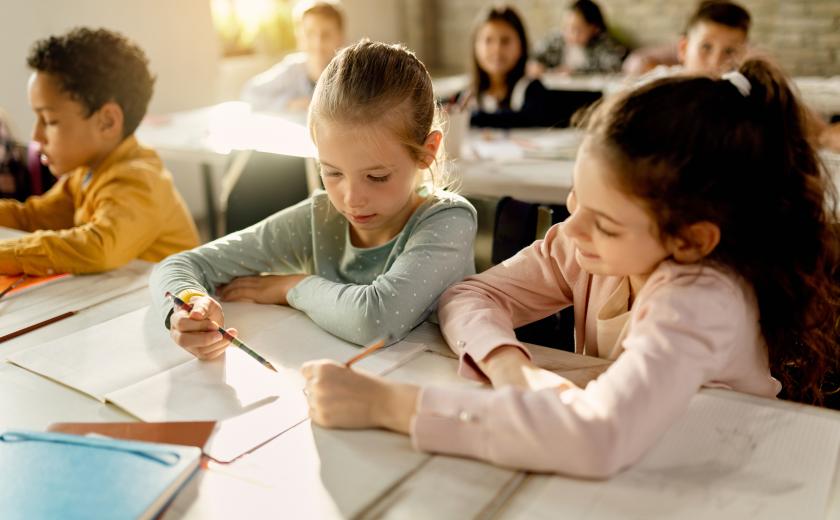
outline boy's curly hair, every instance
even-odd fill
[[[148,70],[148,59],[140,48],[119,33],[104,29],[76,28],[61,36],[53,36],[37,41],[33,46],[27,58],[28,65],[36,71],[48,74],[56,79],[61,89],[68,93],[85,107],[88,117],[109,101],[115,101],[123,110],[123,138],[134,132],[145,114],[152,94],[155,79]]]

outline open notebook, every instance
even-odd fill
[[[48,320],[77,312],[119,296],[147,286],[152,263],[136,260],[114,271],[91,275],[79,275],[57,278],[54,283],[41,284],[18,294],[8,294],[0,300],[0,342],[13,337],[15,333]]]
[[[158,312],[147,307],[56,340],[16,353],[9,357],[9,362],[73,388],[103,402],[109,401],[142,421],[186,421],[223,420],[247,413],[263,417],[279,433],[305,419],[309,411],[302,390],[305,383],[298,370],[305,361],[322,358],[346,361],[361,349],[322,330],[303,314],[287,307],[239,303],[224,305],[226,323],[238,329],[243,340],[278,368],[278,373],[270,371],[237,348],[227,348],[225,355],[213,361],[200,361],[173,343]],[[425,345],[402,342],[380,350],[353,366],[383,375],[425,351]]]
[[[156,515],[198,467],[200,450],[194,447],[159,444],[55,433],[6,431],[0,434],[0,516],[4,518],[52,518],[75,519],[108,517],[150,519]]]

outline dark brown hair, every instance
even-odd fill
[[[834,188],[806,136],[803,109],[781,73],[767,62],[754,59],[746,61],[739,69],[751,86],[746,96],[730,80],[705,77],[676,77],[663,79],[607,101],[590,115],[586,130],[594,146],[614,165],[619,187],[642,202],[654,218],[661,237],[677,237],[690,224],[707,220],[720,228],[720,242],[708,257],[709,263],[735,271],[753,287],[759,308],[761,330],[767,345],[771,372],[784,384],[784,396],[809,403],[821,403],[826,372],[838,368],[838,309],[840,294],[834,275],[838,260],[838,238],[832,224],[836,201]]]
[[[572,11],[576,11],[586,23],[598,29],[599,33],[607,31],[607,26],[601,10],[597,3],[591,0],[577,0],[567,8]]]
[[[472,84],[473,92],[476,96],[488,89],[490,85],[490,80],[488,75],[479,65],[475,50],[475,46],[480,29],[487,23],[496,22],[504,23],[513,28],[518,37],[522,51],[520,57],[512,69],[508,73],[506,79],[508,100],[515,85],[525,74],[526,65],[528,58],[528,42],[526,30],[521,18],[515,9],[507,4],[489,7],[478,16],[474,25],[471,41],[472,45],[471,51],[472,61]]]
[[[710,22],[736,29],[742,30],[747,36],[751,25],[751,17],[748,11],[743,7],[733,2],[722,0],[703,0],[698,5],[695,11],[689,19],[685,27],[684,34],[686,34],[699,23],[704,22]]]
[[[123,138],[134,132],[145,114],[153,92],[154,78],[149,71],[147,58],[141,48],[117,32],[104,29],[76,28],[61,36],[53,36],[37,41],[33,46],[27,58],[28,65],[35,71],[48,74],[56,79],[60,88],[83,106],[89,116],[101,108],[106,102],[113,101],[119,105],[123,113]]]

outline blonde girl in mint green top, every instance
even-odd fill
[[[152,273],[151,288],[174,341],[202,360],[219,356],[228,344],[214,328],[210,320],[224,324],[219,300],[291,305],[307,313],[314,322],[336,336],[361,345],[391,333],[398,340],[428,316],[445,288],[474,272],[472,250],[476,227],[475,211],[465,199],[442,189],[441,172],[431,172],[439,156],[442,134],[437,128],[437,114],[430,76],[421,62],[402,46],[363,41],[342,50],[329,65],[316,86],[309,114],[309,128],[317,146],[324,191],[251,227],[161,262]],[[193,303],[193,312],[175,310],[162,296],[167,290]]]

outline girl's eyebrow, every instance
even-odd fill
[[[379,164],[363,168],[358,171],[362,172],[366,172],[386,170],[390,170],[392,168],[386,165]],[[341,169],[323,160],[319,160],[320,164],[337,170]]]

